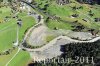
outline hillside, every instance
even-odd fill
[[[100,66],[100,62],[99,64],[100,58],[100,0],[0,0],[0,66]],[[48,63],[48,60],[55,60],[55,62],[51,61],[53,62]],[[34,61],[38,61],[39,59],[41,63],[36,62]],[[33,59],[36,57],[38,59]],[[43,60],[47,60],[47,64],[46,61]],[[67,61],[63,61],[66,60],[67,58]],[[64,58],[63,59],[63,60],[60,59]]]

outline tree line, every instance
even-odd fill
[[[100,4],[100,0],[76,0],[81,3],[93,4]]]

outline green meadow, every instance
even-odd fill
[[[4,7],[0,8],[1,13],[0,16],[0,23],[1,21],[0,26],[0,52],[3,52],[13,47],[13,42],[16,42],[17,36],[17,27],[18,27],[17,23],[17,19],[12,17],[11,12],[11,11],[10,7],[5,8],[7,7]],[[23,20],[22,21],[22,25],[23,26],[19,27],[19,36],[18,34],[19,38],[19,42],[21,42],[24,37],[25,31],[28,30],[28,29],[36,24],[35,21],[35,20],[32,16],[28,16],[27,13],[28,12],[24,12],[20,13],[19,11],[18,15],[19,19]],[[20,51],[16,56],[9,64],[9,66],[24,66],[28,64],[26,63],[30,60],[30,56],[29,53],[24,51]],[[5,66],[5,65],[14,55],[17,51],[19,49],[17,49],[13,50],[9,55],[1,55],[0,58],[0,66]],[[4,21],[4,20],[6,16],[10,16],[10,18],[8,18],[8,21]],[[20,63],[21,61],[21,65]]]

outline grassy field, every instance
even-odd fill
[[[29,53],[24,51],[20,51],[16,56],[9,64],[8,66],[27,66],[27,65],[31,58],[30,57]]]
[[[58,16],[65,20],[69,22],[73,22],[77,20],[78,20],[78,22],[88,28],[91,28],[96,29],[100,28],[100,22],[98,23],[94,22],[94,18],[99,18],[100,16],[99,11],[100,13],[100,6],[96,5],[91,5],[93,6],[86,4],[81,4],[75,1],[76,0],[70,0],[74,3],[67,4],[62,6],[57,4],[55,1],[49,1],[51,2],[48,1],[47,3],[47,0],[42,0],[44,1],[40,0],[34,0],[39,4],[40,8],[43,8],[45,4],[49,4],[49,6],[47,8],[46,12],[50,13],[49,14]],[[78,7],[82,6],[84,8],[80,9],[74,10],[73,9],[72,7],[76,7],[74,6]],[[72,16],[73,14],[77,14],[80,16],[76,18],[71,18],[71,14]],[[94,16],[90,17],[92,16],[89,16],[89,12],[91,10],[93,14],[94,12]],[[88,21],[86,22],[81,19],[85,19]],[[53,26],[48,26],[51,28],[53,28]],[[66,28],[67,27],[63,28],[66,29]],[[54,20],[53,22],[55,22]]]
[[[17,41],[16,40],[16,36],[17,26],[17,20],[13,18],[9,18],[9,21],[1,23],[0,26],[0,37],[3,37],[1,38],[0,39],[0,52],[5,51],[7,49],[12,47],[13,46],[13,42]],[[24,33],[26,30],[27,29],[33,26],[34,24],[35,26],[35,21],[33,17],[27,15],[27,13],[23,12],[21,13],[18,14],[18,15],[21,20],[22,18],[22,27],[19,28],[19,41],[21,41],[23,39]],[[9,14],[10,10],[8,7],[7,10],[8,11],[6,11],[2,9],[6,9],[5,7],[1,8],[0,9],[1,10],[2,10],[2,14],[0,14],[0,16],[8,16],[6,15],[4,14],[7,13]]]
[[[64,29],[68,30],[72,29],[71,24],[70,24],[66,22],[67,23],[63,22],[59,22],[54,20],[50,20],[46,23],[47,25],[50,29],[54,29],[56,27],[58,29]]]
[[[5,66],[6,64],[12,57],[17,51],[17,49],[15,49],[12,53],[8,55],[4,55],[0,56],[0,66]]]
[[[13,45],[13,41],[15,41],[16,35],[16,26],[14,25],[10,27],[5,30],[0,32],[0,37],[3,37],[1,38],[0,39],[0,52],[3,51],[7,50],[7,49],[12,47]]]
[[[11,12],[11,8],[9,7],[1,7],[0,10],[0,19],[2,19],[6,16],[10,16]]]
[[[4,7],[0,8],[1,13],[0,16],[0,20],[4,22],[0,23],[0,38],[1,36],[0,41],[0,52],[2,52],[8,49],[13,47],[13,42],[17,41],[16,40],[17,28],[17,20],[14,18],[8,18],[10,19],[6,22],[3,21],[6,16],[10,16],[13,17],[9,14],[11,14],[11,9],[9,7],[5,8],[7,7]],[[26,12],[21,12],[23,13],[18,13],[18,16],[21,20],[22,18],[22,25],[23,26],[19,27],[19,41],[23,41],[22,40],[24,36],[25,31],[29,28],[36,24],[34,18],[32,16],[28,16]],[[30,56],[28,52],[22,51],[20,51],[16,57],[9,63],[9,66],[26,66],[29,60],[30,60]],[[0,56],[0,66],[5,66],[5,65],[14,55],[17,51],[17,49],[13,50],[9,55],[4,55]]]
[[[53,15],[55,14],[56,15],[62,17],[68,17],[73,14],[74,14],[71,8],[70,7],[65,5],[63,6],[58,5],[54,2],[47,8],[47,12]],[[75,12],[75,11],[74,10],[74,12]]]
[[[49,35],[47,36],[46,37],[46,41],[47,43],[51,41],[55,38],[57,37],[54,35]]]
[[[27,64],[31,59],[29,53],[24,51],[20,51],[15,57],[14,59],[13,57],[13,59],[9,64],[8,66],[27,66]],[[0,56],[0,66],[5,66],[8,62],[16,53],[18,49],[14,49],[16,50],[12,50],[14,51],[8,55],[4,55]]]
[[[3,23],[3,25],[1,24],[0,23],[0,28],[2,28],[0,32],[0,37],[3,37],[1,38],[0,39],[0,51],[7,50],[5,49],[9,48],[13,46],[13,42],[16,41],[16,37],[17,25],[15,20],[11,20],[7,25],[7,23]],[[22,27],[19,28],[19,40],[21,41],[24,35],[25,30],[35,24],[35,22],[33,18],[33,17],[26,16],[22,18],[23,23]],[[8,27],[5,29],[6,26],[5,25],[9,26],[10,27]],[[10,26],[8,25],[12,25]],[[14,22],[13,23],[13,21],[14,21]],[[2,31],[2,29],[3,29],[3,30]]]
[[[51,4],[48,8],[48,10],[47,10],[50,14],[54,14],[62,18],[62,19],[65,18],[65,20],[67,20],[68,21],[67,19],[69,19],[69,22],[74,20],[78,20],[80,24],[80,23],[86,26],[87,25],[87,28],[89,26],[90,29],[90,24],[91,24],[91,28],[95,28],[95,26],[92,26],[93,25],[93,23],[95,23],[94,25],[96,25],[97,26],[98,23],[94,22],[94,18],[99,18],[100,17],[100,14],[99,14],[100,9],[99,6],[96,8],[96,7],[92,6],[92,8],[90,8],[91,7],[90,5],[84,4],[82,5],[82,4],[78,3],[75,1],[76,3],[67,4],[68,5],[60,6],[60,5],[55,4],[55,2]],[[71,7],[77,6],[76,7],[82,6],[83,7],[83,9],[79,9],[75,11],[75,10],[72,10],[72,8]],[[71,19],[71,17],[70,17],[72,14],[79,14],[79,17]],[[94,13],[94,16],[92,17],[88,15],[90,10],[92,11],[92,13]],[[89,24],[87,24],[87,22],[85,22],[82,19],[87,19]],[[100,23],[99,23],[99,26],[100,26]],[[84,23],[82,23],[83,21]],[[66,18],[68,18],[66,19]],[[86,23],[86,25],[85,24]],[[58,7],[59,6],[59,7]]]

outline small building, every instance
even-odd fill
[[[22,21],[23,20],[19,19],[18,18],[17,23],[21,28],[22,24]]]
[[[62,5],[68,4],[69,2],[69,0],[56,0],[57,4]]]
[[[100,20],[100,18],[94,18],[95,22],[99,22]]]

